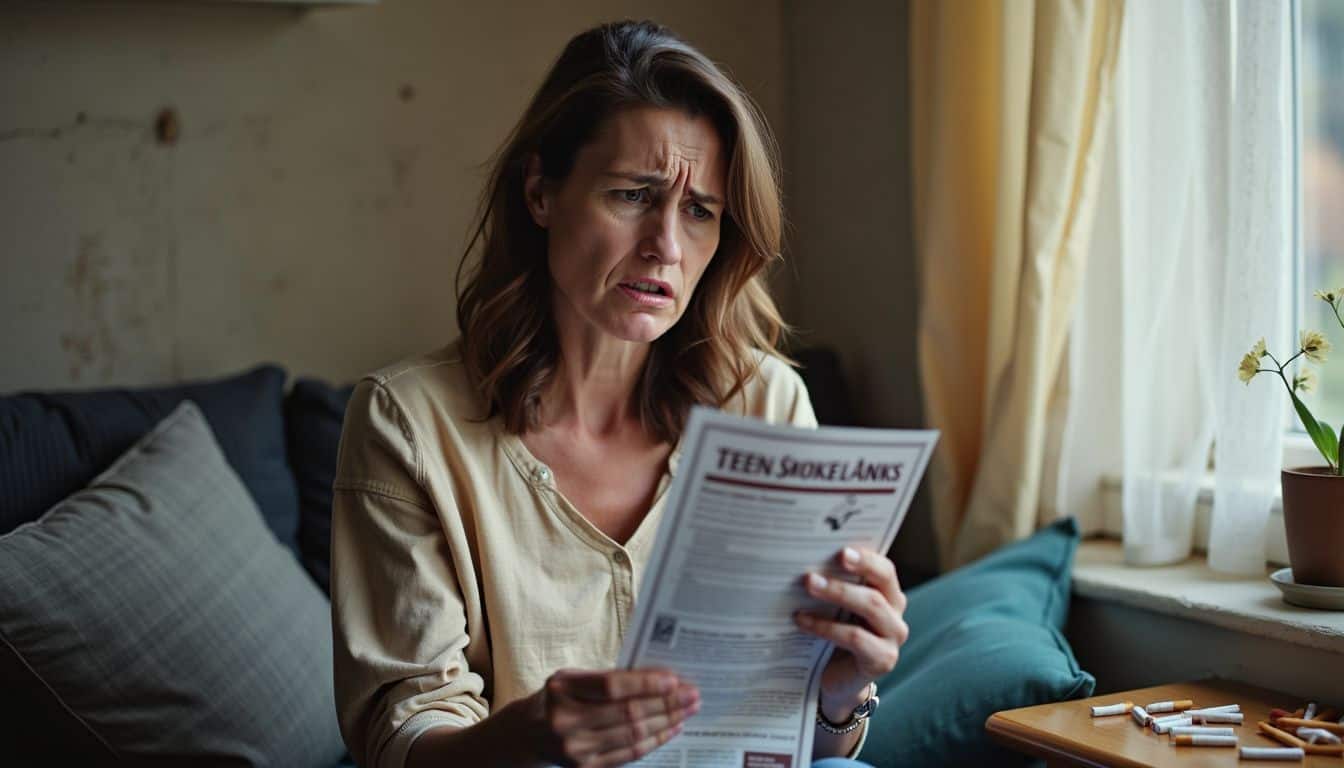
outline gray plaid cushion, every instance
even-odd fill
[[[268,530],[250,496],[224,458],[199,409],[187,401],[84,489],[56,505],[39,519],[0,538],[0,653],[9,653],[9,669],[26,669],[29,684],[3,692],[6,705],[25,706],[24,695],[45,712],[64,712],[86,743],[100,743],[106,754],[130,762],[330,767],[344,752],[335,717],[329,605],[293,557]]]

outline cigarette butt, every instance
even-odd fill
[[[1195,722],[1200,724],[1217,723],[1222,723],[1241,724],[1244,720],[1244,715],[1239,712],[1208,712],[1206,713],[1194,714],[1190,715]]]
[[[1322,742],[1329,744],[1338,744],[1342,743],[1340,736],[1321,728],[1305,727],[1298,727],[1295,732],[1296,735],[1311,744]]]
[[[1314,718],[1317,710],[1317,704],[1314,702],[1309,702],[1306,707],[1303,715],[1303,719],[1310,720]]]
[[[1292,716],[1292,713],[1286,710],[1279,708],[1272,708],[1269,714],[1269,717],[1271,721],[1284,717],[1288,717]]]
[[[1300,718],[1306,711],[1302,708],[1298,708],[1288,715],[1291,717]]]
[[[1260,732],[1288,746],[1292,747],[1301,748],[1305,747],[1305,742],[1293,735],[1280,729],[1275,727],[1264,721],[1260,721],[1258,725]]]
[[[1098,717],[1124,714],[1129,712],[1134,705],[1130,700],[1115,704],[1102,706],[1091,706],[1091,713],[1092,717]]]
[[[1192,719],[1187,717],[1178,717],[1177,719],[1164,721],[1160,720],[1156,720],[1152,722],[1152,727],[1155,732],[1161,734],[1167,733],[1176,727],[1191,726],[1193,723]]]
[[[1144,708],[1150,713],[1172,712],[1183,709],[1187,709],[1193,706],[1193,701],[1189,700],[1177,700],[1173,701],[1163,701],[1153,703]]]
[[[1268,760],[1291,761],[1300,761],[1304,759],[1305,753],[1303,749],[1297,748],[1251,747],[1242,746],[1240,750],[1240,758],[1244,760]]]
[[[1326,755],[1337,756],[1344,755],[1344,744],[1336,745],[1310,744],[1306,744],[1302,747],[1306,753],[1312,755]]]
[[[1170,732],[1172,736],[1183,735],[1222,735],[1226,736],[1235,735],[1234,729],[1230,727],[1212,727],[1189,725],[1185,726],[1178,725],[1170,727]]]
[[[1143,707],[1136,705],[1131,708],[1130,713],[1136,722],[1141,726],[1146,727],[1152,718]]]
[[[1304,727],[1318,728],[1326,730],[1337,735],[1344,735],[1344,725],[1314,720],[1308,720],[1300,718],[1285,717],[1278,720],[1277,725],[1280,727],[1289,727],[1293,728]]]
[[[1178,746],[1222,747],[1237,746],[1237,736],[1194,734],[1196,735],[1182,735],[1173,737],[1173,743]]]
[[[1182,713],[1188,716],[1194,716],[1199,714],[1214,713],[1236,713],[1241,711],[1239,704],[1220,705],[1222,706],[1187,709]]]

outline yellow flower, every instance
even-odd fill
[[[1317,378],[1314,371],[1303,367],[1293,378],[1292,386],[1294,391],[1300,391],[1304,393],[1310,392],[1314,389],[1317,382]]]
[[[1258,371],[1258,358],[1252,353],[1247,353],[1241,360],[1238,369],[1238,378],[1243,382],[1248,384]]]
[[[1314,292],[1314,297],[1324,301],[1333,305],[1337,299],[1341,297],[1341,292],[1337,290],[1324,291],[1318,290]]]
[[[1264,357],[1268,354],[1264,338],[1263,337],[1257,341],[1253,347],[1250,353],[1253,356],[1257,359]]]
[[[1331,346],[1322,334],[1316,331],[1301,331],[1300,338],[1300,348],[1308,360],[1319,364],[1324,362],[1326,353],[1330,350]]]

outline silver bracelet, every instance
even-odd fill
[[[860,727],[864,721],[868,719],[877,708],[881,700],[876,694],[876,687],[875,683],[870,683],[866,700],[855,708],[846,722],[839,724],[834,723],[825,717],[819,700],[816,717],[816,723],[822,730],[835,735],[841,735],[849,733]]]

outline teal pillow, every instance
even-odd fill
[[[1079,537],[1076,522],[1068,518],[1018,542],[909,591],[905,618],[912,632],[895,670],[879,681],[880,706],[873,719],[861,758],[878,768],[951,765],[1023,765],[1031,760],[994,744],[983,729],[986,719],[996,711],[1090,696],[1096,680],[1080,668],[1061,631],[1067,615],[1072,561]]]

